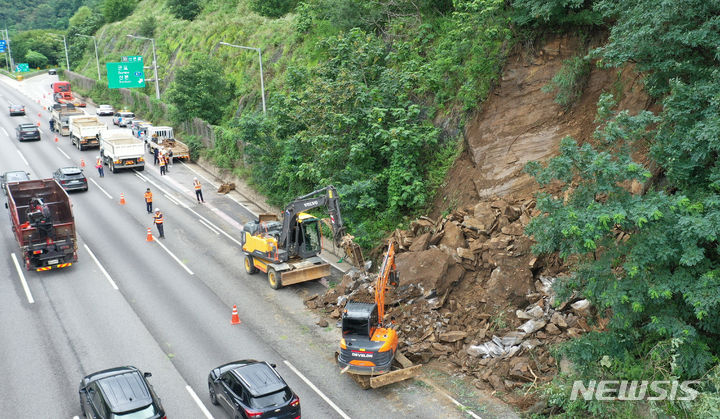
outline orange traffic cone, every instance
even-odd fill
[[[58,140],[58,137],[54,137],[54,140],[57,144]]]
[[[37,122],[37,126],[40,127],[41,123],[40,125],[40,122]]]
[[[42,114],[40,113],[38,113],[38,117],[42,117]]]
[[[124,196],[124,193],[121,193],[120,205],[125,205],[126,203]]]
[[[240,324],[241,322],[238,315],[237,306],[233,304],[233,308],[231,320],[231,324]]]
[[[151,228],[149,226],[147,229],[147,234],[146,241],[150,242],[153,241],[153,237],[151,232]]]
[[[81,159],[80,167],[81,166],[83,168],[85,167],[85,163],[83,159]]]

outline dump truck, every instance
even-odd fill
[[[51,110],[52,130],[63,136],[70,136],[69,118],[72,116],[83,116],[86,114],[81,109],[77,109],[74,105],[69,103],[61,104],[56,103],[52,106]]]
[[[173,158],[182,159],[189,159],[190,157],[188,146],[174,137],[173,128],[168,126],[149,126],[145,131],[144,138],[148,153],[153,154],[156,148],[160,154],[169,153],[171,150]]]
[[[99,147],[99,137],[102,132],[108,129],[107,125],[101,121],[98,116],[90,115],[79,115],[75,116],[70,116],[69,119],[70,135],[73,146],[74,145],[81,151],[93,147]]]
[[[100,132],[100,154],[103,164],[109,166],[110,170],[114,173],[122,169],[135,169],[139,171],[144,170],[145,163],[144,158],[144,147],[143,142],[133,136],[131,130],[127,129],[113,129]]]
[[[417,376],[420,372],[421,365],[415,365],[398,350],[398,335],[395,324],[385,321],[385,294],[390,286],[397,287],[399,279],[395,262],[395,245],[391,239],[379,271],[374,288],[374,300],[354,297],[347,301],[342,312],[342,336],[340,342],[340,348],[336,355],[337,362],[342,369],[340,373],[347,373],[363,388],[377,388]]]
[[[246,272],[251,275],[261,271],[267,274],[269,284],[274,290],[289,285],[329,276],[331,272],[331,265],[318,256],[322,249],[321,220],[305,212],[320,207],[326,207],[329,212],[334,242],[344,248],[349,261],[358,266],[362,266],[362,255],[359,248],[352,240],[352,236],[346,234],[340,210],[337,192],[332,185],[297,198],[285,207],[282,221],[272,214],[261,214],[258,219],[247,223],[243,227],[244,232],[240,239],[245,257],[244,264]]]
[[[50,84],[53,91],[53,98],[57,104],[71,104],[77,107],[86,107],[86,102],[77,97],[72,93],[71,86],[70,82],[66,81],[60,81]]]
[[[22,251],[22,257],[26,269],[40,271],[69,267],[77,261],[77,241],[74,220],[69,195],[53,178],[36,180],[27,180],[7,183],[6,187],[8,198],[6,205],[9,211],[13,232]]]

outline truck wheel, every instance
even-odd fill
[[[115,166],[114,167],[114,162],[110,162],[110,169],[112,173],[116,173]]]
[[[138,171],[144,171],[144,167],[146,166],[142,166],[136,169]]]
[[[254,266],[254,262],[252,256],[248,255],[245,255],[244,265],[245,267],[246,272],[251,275],[257,273],[258,269]]]
[[[278,273],[272,268],[268,268],[267,274],[269,283],[271,287],[272,288],[276,290],[281,288],[282,286],[280,277]]]

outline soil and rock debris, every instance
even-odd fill
[[[605,327],[608,321],[585,300],[577,296],[565,301],[556,301],[551,289],[553,282],[566,271],[556,256],[539,257],[531,253],[532,239],[523,234],[525,226],[538,214],[533,196],[539,187],[522,169],[529,160],[544,160],[556,154],[561,139],[569,134],[580,141],[592,141],[597,100],[602,92],[613,92],[621,108],[636,112],[651,105],[642,88],[642,82],[630,67],[619,70],[592,69],[583,95],[571,109],[563,109],[553,101],[554,95],[541,91],[562,66],[562,61],[602,42],[599,38],[589,46],[572,37],[557,37],[535,49],[518,51],[509,58],[500,83],[478,113],[469,119],[465,132],[465,150],[452,167],[427,217],[413,221],[407,231],[396,231],[392,235],[398,250],[396,261],[400,278],[399,286],[388,295],[387,321],[393,319],[399,331],[400,350],[414,362],[438,366],[449,372],[466,376],[477,388],[493,392],[523,411],[537,404],[528,388],[549,381],[566,363],[551,356],[549,348],[556,344]],[[375,276],[350,271],[340,283],[323,294],[306,297],[306,305],[324,315],[321,326],[336,322],[347,299],[372,295]]]
[[[605,326],[603,319],[588,321],[594,310],[586,299],[572,298],[557,305],[551,287],[553,282],[563,269],[554,258],[539,259],[530,252],[531,239],[523,234],[524,227],[537,212],[533,199],[511,201],[497,199],[461,209],[435,220],[423,217],[411,223],[409,230],[393,232],[397,252],[396,261],[399,278],[398,286],[391,289],[386,297],[387,309],[386,322],[393,321],[398,329],[400,350],[413,362],[425,364],[434,360],[444,361],[455,371],[473,378],[473,384],[480,389],[503,392],[509,402],[522,405],[532,404],[531,400],[522,397],[516,401],[511,391],[528,383],[539,384],[550,380],[557,373],[558,363],[548,352],[548,346]],[[375,275],[352,270],[339,283],[324,294],[306,297],[305,303],[309,308],[323,311],[333,323],[340,319],[342,306],[350,299],[368,300],[374,293]],[[319,324],[326,326],[328,320],[322,319]]]

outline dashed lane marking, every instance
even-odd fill
[[[17,258],[15,254],[11,253],[12,258],[17,271],[20,278],[21,283],[29,303],[32,304],[35,302],[30,291],[27,283],[24,276]]]

